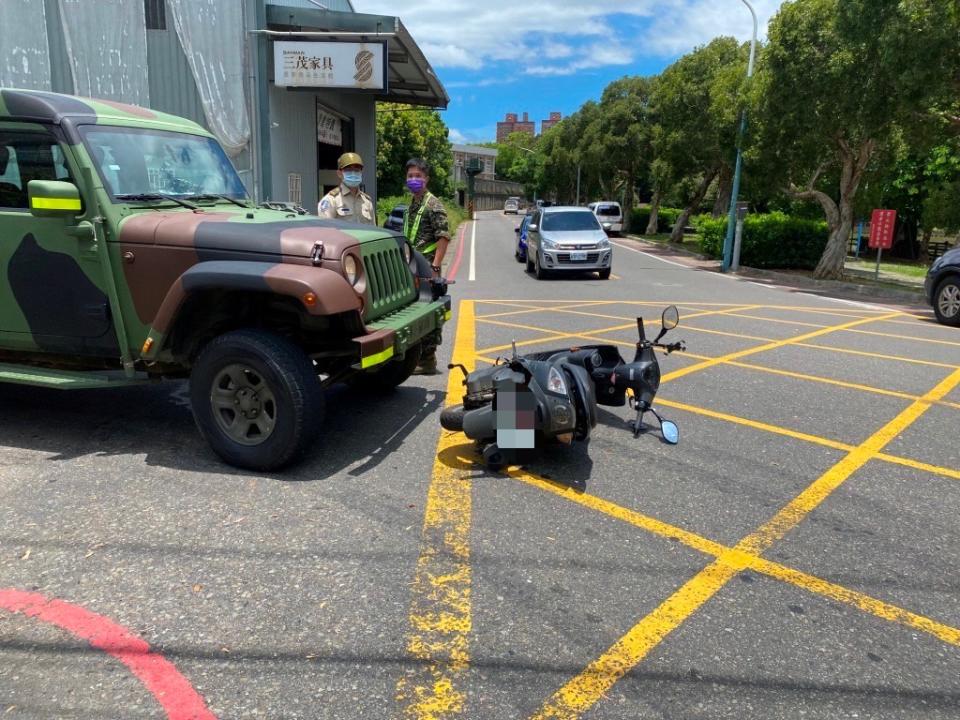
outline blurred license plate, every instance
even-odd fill
[[[503,449],[531,449],[535,447],[535,423],[536,401],[531,391],[525,387],[510,383],[498,388],[495,398],[495,405],[497,436],[497,445]]]
[[[587,252],[583,251],[572,251],[570,255],[572,262],[585,261],[587,260]]]

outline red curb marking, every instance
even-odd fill
[[[458,247],[456,256],[448,274],[447,279],[454,280],[458,271],[463,256],[465,228],[467,223],[462,223],[459,230]],[[476,221],[467,221],[471,223]]]
[[[60,600],[48,598],[40,594],[11,589],[0,590],[0,608],[34,618],[62,629],[87,642],[93,647],[105,652],[121,662],[138,678],[166,712],[169,720],[216,720],[201,697],[172,664],[150,648],[149,644],[124,627],[90,611]]]

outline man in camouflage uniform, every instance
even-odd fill
[[[424,160],[417,158],[408,161],[406,165],[406,184],[413,196],[405,215],[404,224],[404,234],[417,250],[429,260],[435,277],[440,277],[442,263],[450,241],[450,236],[446,211],[441,201],[427,190],[429,179],[429,166]],[[425,341],[422,348],[420,364],[415,372],[422,375],[432,375],[439,374],[436,357],[437,343]]]
[[[372,198],[360,190],[362,179],[363,161],[357,153],[349,152],[342,154],[338,161],[338,176],[341,184],[325,195],[318,205],[318,215],[323,218],[340,220],[365,224],[376,225],[376,215]]]

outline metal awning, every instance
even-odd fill
[[[391,16],[353,13],[272,5],[267,5],[267,29],[273,39],[284,39],[283,33],[288,33],[291,39],[308,39],[311,33],[321,32],[329,34],[324,39],[338,40],[336,33],[345,33],[341,40],[374,42],[379,39],[388,41],[388,61],[389,83],[388,93],[378,96],[381,100],[444,109],[449,105],[449,96],[421,50],[398,17]]]

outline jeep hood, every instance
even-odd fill
[[[205,253],[236,253],[309,258],[318,242],[323,244],[325,257],[338,259],[346,249],[364,241],[394,236],[390,231],[374,227],[321,219],[311,216],[300,216],[273,210],[255,209],[233,212],[212,208],[202,212],[171,210],[140,212],[124,219],[120,224],[119,242],[124,245],[192,248]]]

